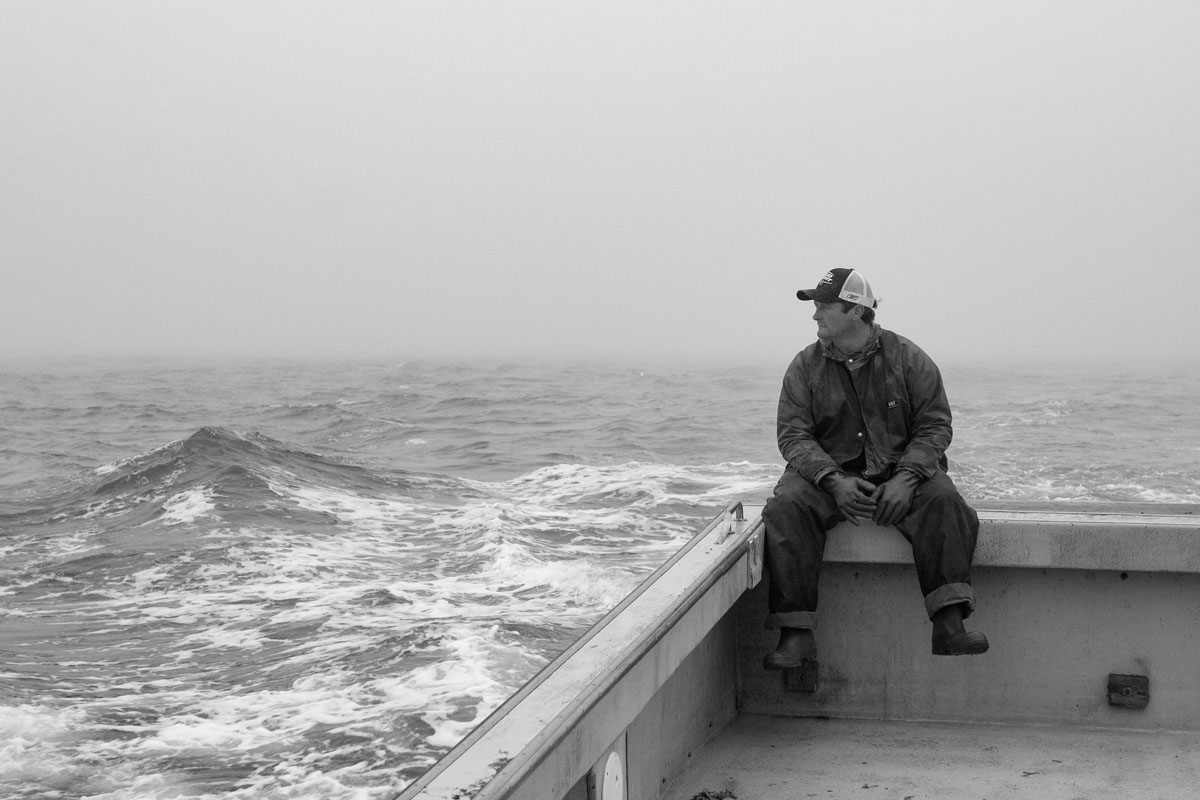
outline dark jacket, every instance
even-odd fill
[[[797,354],[785,373],[778,408],[777,435],[780,452],[791,467],[817,485],[825,475],[865,457],[864,475],[878,475],[904,467],[925,478],[947,467],[945,451],[952,439],[951,412],[937,365],[916,345],[904,337],[878,327],[878,346],[852,374],[845,361],[816,342]]]

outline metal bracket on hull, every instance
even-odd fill
[[[1114,674],[1109,673],[1108,678],[1108,705],[1134,709],[1145,709],[1149,703],[1149,676],[1136,675]]]

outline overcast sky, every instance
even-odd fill
[[[883,299],[878,319],[940,359],[1062,357],[1135,361],[1150,357],[1200,358],[1194,310],[1200,297],[1200,3],[1196,2],[513,2],[61,2],[2,0],[0,9],[0,355],[253,355],[394,357],[657,356],[784,361],[815,337],[810,306],[794,299],[832,266],[860,268]]]

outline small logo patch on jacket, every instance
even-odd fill
[[[892,409],[897,408],[899,404],[899,400],[889,400],[887,406],[889,410]]]

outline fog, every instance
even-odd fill
[[[619,2],[8,2],[0,4],[0,358],[252,356],[402,358],[686,358],[780,362],[815,338],[810,306],[794,298],[832,266],[859,268],[882,298],[878,320],[943,360],[1080,359],[1136,363],[1151,359],[1200,360],[1190,309],[1200,292],[1200,4],[1194,2],[816,3]]]

